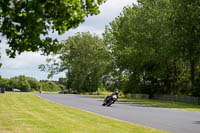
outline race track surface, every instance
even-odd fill
[[[77,108],[98,114],[109,117],[128,122],[154,128],[163,130],[168,131],[174,133],[200,133],[200,112],[194,112],[178,110],[163,108],[150,107],[146,107],[139,105],[130,104],[117,102],[110,107],[105,107],[101,105],[102,103],[102,99],[85,97],[85,96],[70,95],[68,94],[66,95],[38,94],[41,98],[57,103]]]

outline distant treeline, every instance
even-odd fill
[[[13,88],[18,89],[22,91],[22,92],[39,91],[39,90],[44,91],[53,91],[64,90],[66,88],[62,81],[63,81],[61,77],[60,80],[61,81],[55,81],[43,80],[39,81],[36,79],[32,77],[29,77],[22,75],[7,79],[9,78],[0,78],[0,88],[5,88],[7,92],[8,91],[12,91]]]

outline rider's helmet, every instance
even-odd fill
[[[117,94],[118,96],[119,92],[118,89],[117,91],[116,89],[115,94]]]

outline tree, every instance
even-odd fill
[[[104,41],[97,36],[89,33],[77,33],[75,36],[69,37],[66,41],[62,42],[62,48],[59,52],[58,58],[54,59],[52,58],[47,60],[49,64],[45,65],[41,65],[40,68],[42,70],[46,70],[50,72],[50,76],[58,72],[65,71],[66,69],[66,74],[68,90],[70,87],[78,92],[85,91],[95,91],[100,87],[102,86],[102,77],[105,73],[106,75],[106,70],[109,65],[109,55],[106,47]],[[52,64],[50,64],[51,62],[52,60]]]
[[[38,90],[39,88],[39,82],[37,81],[38,80],[32,77],[25,77],[29,84],[30,84],[31,90]]]
[[[55,52],[60,48],[56,45],[57,43],[57,39],[53,39],[47,36],[51,32],[58,32],[59,35],[63,34],[66,31],[72,28],[76,28],[79,24],[83,22],[85,17],[89,15],[94,15],[99,13],[99,5],[103,3],[106,0],[0,0],[0,33],[8,39],[8,43],[10,48],[7,52],[11,57],[15,57],[16,53],[20,54],[25,51],[36,51],[41,50],[48,55],[51,52]]]
[[[24,92],[34,91],[38,91],[40,89],[46,91],[53,91],[64,90],[66,88],[65,86],[61,84],[56,81],[43,80],[43,81],[38,82],[37,79],[36,79],[32,77],[28,77],[24,75],[19,75],[21,76],[16,76],[9,79],[1,78],[0,79],[0,88],[4,88],[8,91],[12,91],[13,88],[15,88],[19,89]]]
[[[0,88],[6,88],[4,89],[9,90],[9,79],[1,78],[0,79]]]
[[[28,81],[26,80],[21,80],[19,83],[19,89],[24,92],[30,92],[31,91],[31,87]]]
[[[64,78],[60,77],[58,81],[59,84],[64,85],[66,86],[67,84],[67,78]]]
[[[126,77],[126,89],[130,87],[130,90],[125,90],[128,92],[146,93],[153,94],[155,90],[155,92],[159,92],[159,90],[153,89],[160,85],[160,81],[163,76],[163,72],[167,71],[165,66],[169,58],[166,56],[170,55],[166,52],[168,48],[167,37],[169,32],[166,23],[169,13],[169,4],[167,0],[156,1],[144,0],[140,0],[138,4],[131,7],[126,7],[123,11],[119,17],[118,17],[107,26],[104,35],[106,41],[112,52],[114,62],[118,69],[122,71],[123,75],[128,75],[128,80]]]
[[[109,26],[106,26],[106,30],[104,34],[104,38],[111,51],[112,51],[113,61],[117,69],[121,70],[124,78],[123,86],[125,92],[156,94],[156,93],[163,94],[190,95],[199,95],[199,90],[200,62],[200,22],[200,0],[159,0],[155,1],[149,0],[138,0],[138,4],[131,7],[125,7],[121,15],[111,22]]]
[[[13,88],[17,88],[24,92],[28,92],[31,91],[31,87],[28,81],[27,80],[26,76],[25,75],[22,75],[18,76],[11,78],[12,80],[17,82],[17,85]]]
[[[17,88],[20,89],[19,86],[20,88],[18,80],[17,81],[16,77],[12,77],[14,78],[10,78],[8,84],[8,89],[6,90],[11,91],[12,91],[13,88]]]
[[[176,53],[177,57],[180,58],[186,62],[190,64],[190,76],[191,88],[198,76],[199,72],[197,67],[199,66],[200,60],[199,56],[200,56],[200,17],[200,1],[198,0],[189,0],[191,1],[185,0],[171,0],[172,5],[173,9],[171,14],[172,14],[170,19],[171,21],[171,26],[170,24],[171,31],[173,48]]]
[[[57,91],[62,89],[64,88],[61,88],[53,82],[51,81],[40,81],[39,86],[40,86],[40,90],[47,91]]]

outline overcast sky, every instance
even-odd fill
[[[47,63],[45,61],[46,57],[45,56],[41,56],[40,53],[26,52],[25,52],[20,55],[16,56],[16,58],[14,59],[10,59],[6,56],[5,52],[5,48],[7,47],[5,39],[1,37],[2,42],[1,43],[1,61],[3,64],[1,68],[0,69],[0,75],[4,78],[10,78],[15,76],[24,75],[28,76],[33,77],[39,80],[46,79],[48,74],[46,72],[42,72],[38,69],[38,65]],[[78,28],[71,30],[67,32],[64,35],[60,36],[56,35],[58,34],[51,34],[50,36],[54,38],[56,38],[60,40],[66,40],[68,36],[73,36],[75,33],[80,32],[86,32],[88,31],[92,33],[96,33],[96,34],[100,35],[104,32],[105,26],[109,24],[115,17],[119,16],[122,11],[123,7],[126,6],[131,5],[137,1],[135,0],[107,0],[107,2],[100,6],[100,11],[102,12],[98,15],[94,16],[90,16],[86,18],[84,23],[80,24]],[[56,75],[50,80],[56,80],[60,77],[65,77],[65,73],[61,73]]]

